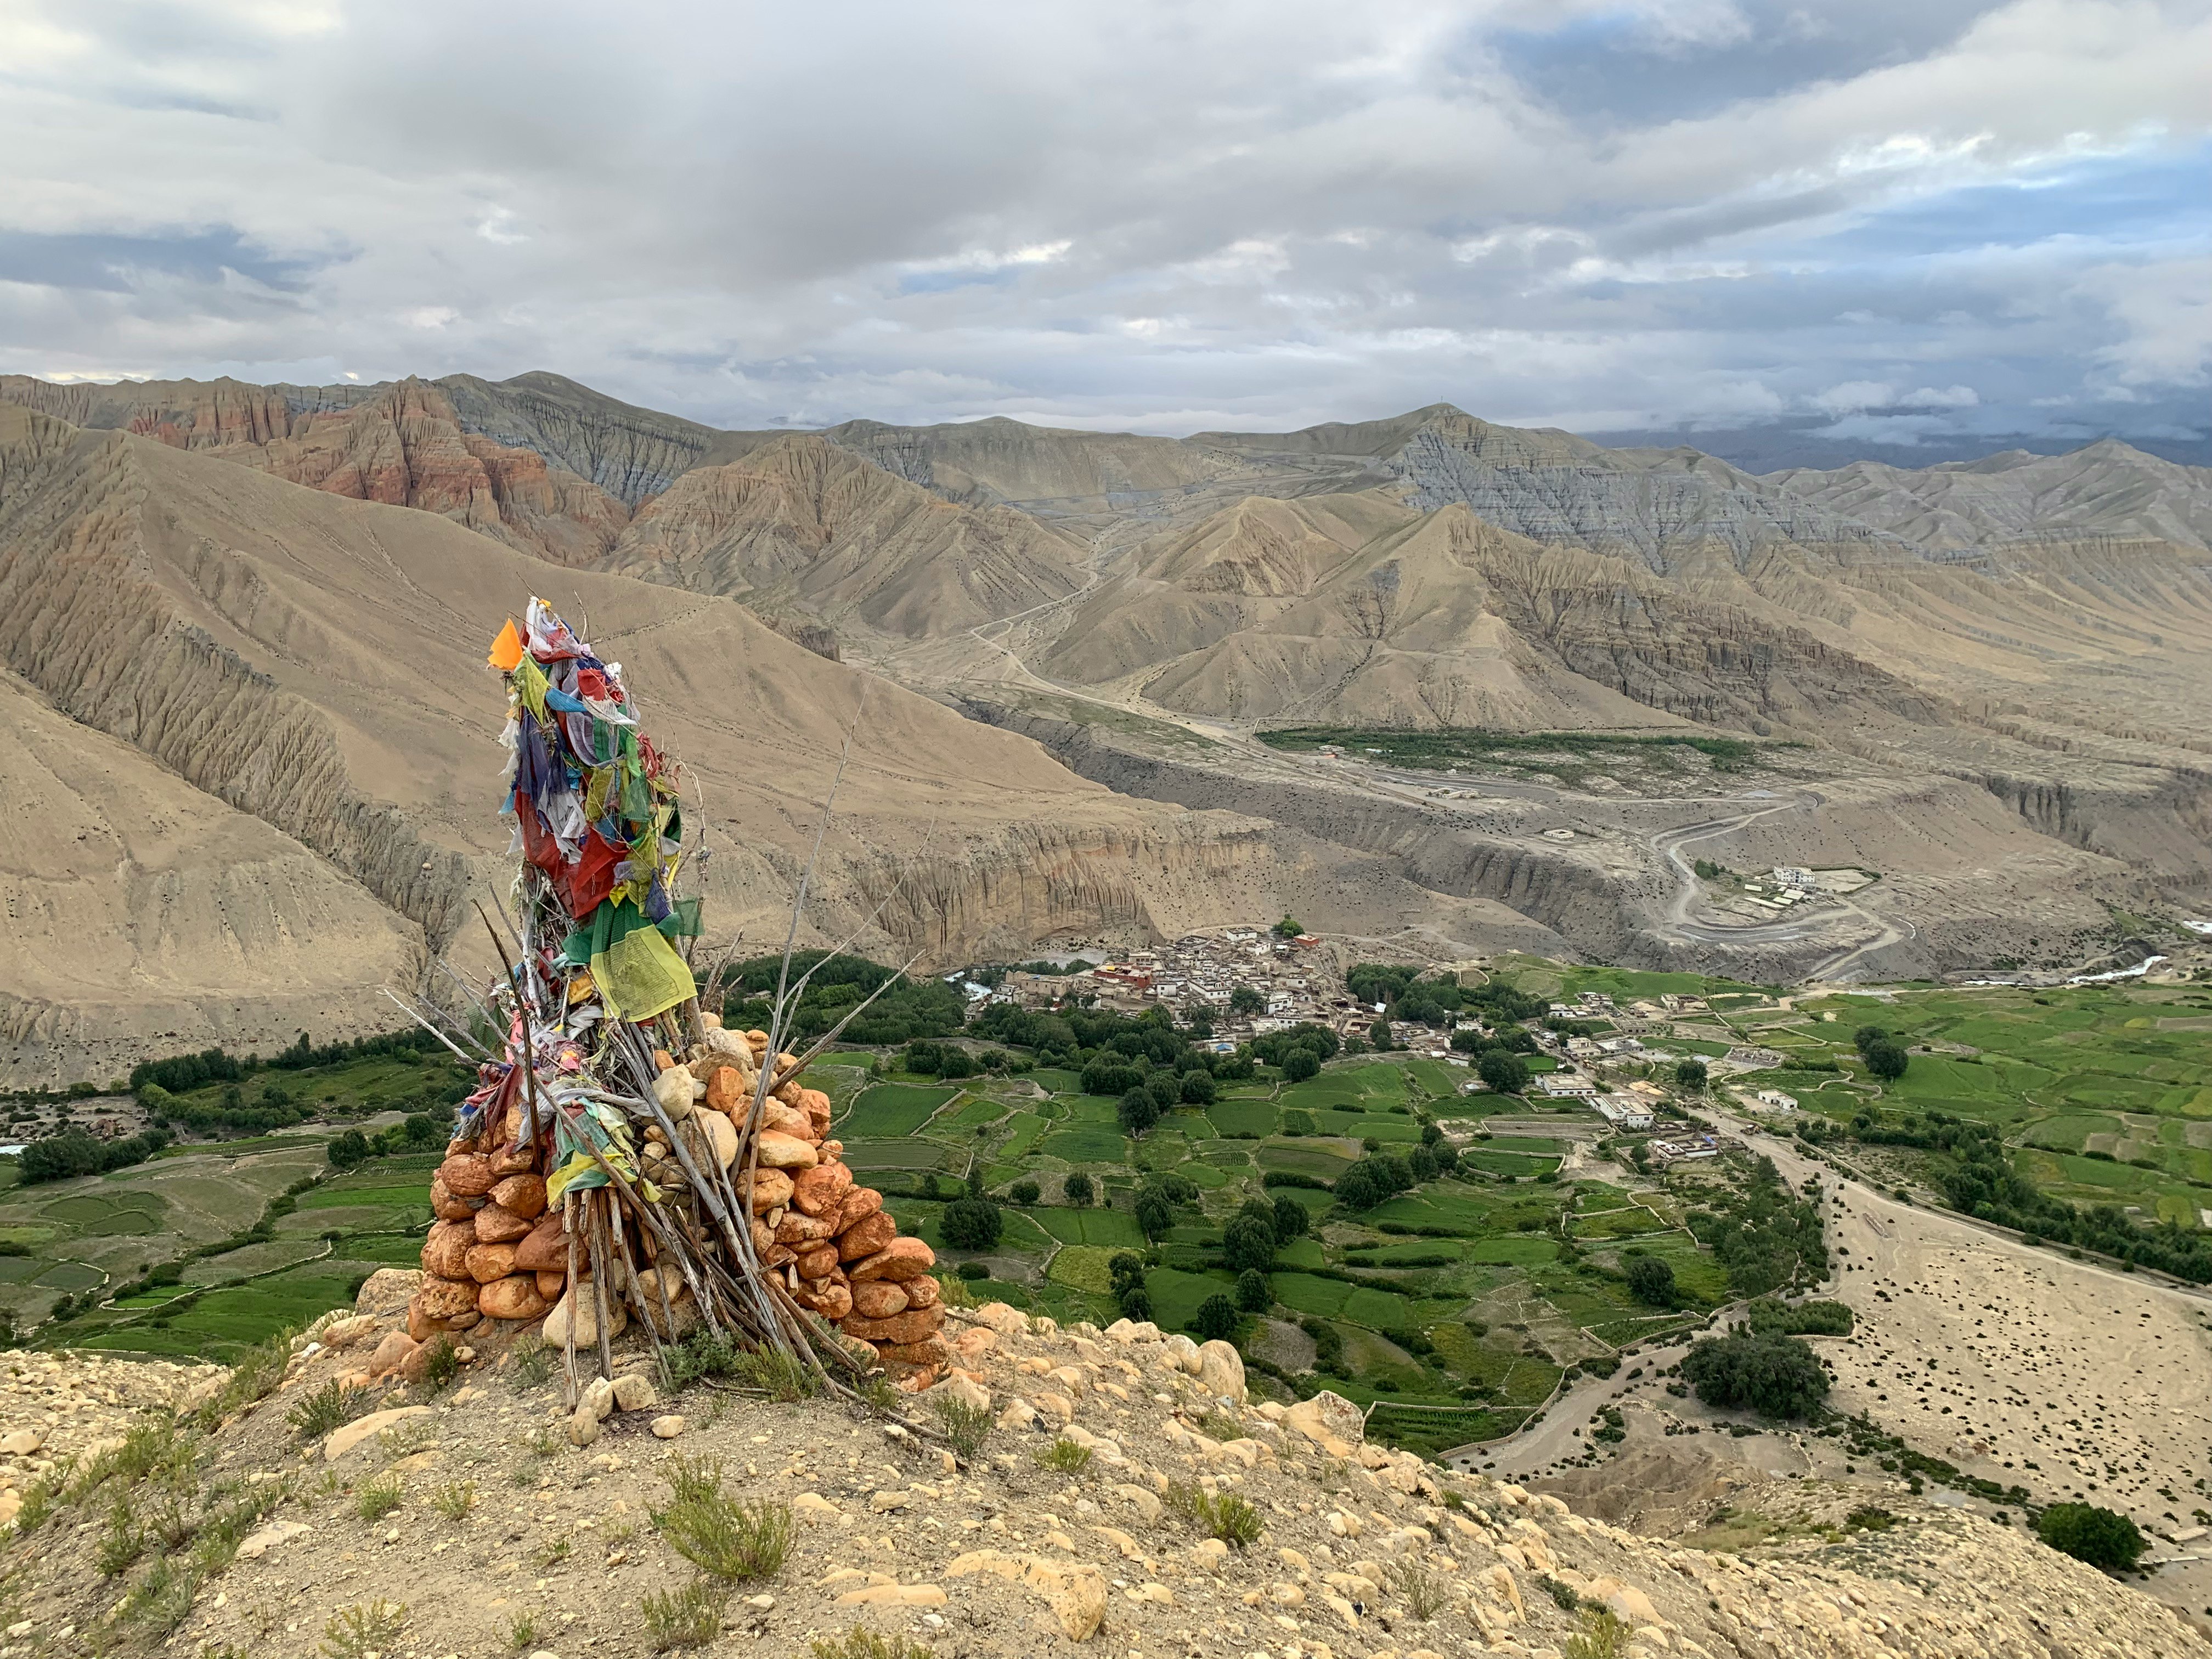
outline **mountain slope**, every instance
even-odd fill
[[[1038,428],[1000,416],[972,422],[909,428],[858,420],[827,429],[824,437],[902,478],[955,501],[1087,507],[1127,498],[1171,494],[1236,476],[1255,475],[1259,470],[1236,455],[1211,450],[1196,440]]]
[[[656,738],[691,769],[714,930],[775,931],[848,730],[856,740],[817,886],[814,927],[939,957],[1024,951],[1059,929],[1182,927],[1265,905],[1266,842],[1253,822],[1133,803],[1072,776],[1035,746],[787,643],[732,603],[617,574],[560,570],[432,514],[339,497],[122,432],[94,433],[10,407],[0,409],[0,659],[70,717],[130,745],[185,785],[283,832],[392,912],[393,921],[316,935],[310,948],[342,953],[398,927],[435,949],[476,946],[462,926],[471,890],[503,869],[507,830],[496,817],[498,696],[482,661],[487,641],[531,592],[541,592],[623,662]],[[276,977],[228,969],[205,908],[181,945],[210,963],[210,995],[240,1001],[271,988]],[[388,1026],[388,1009],[335,993],[319,1030]],[[142,1014],[130,1035],[174,1030],[183,1043],[210,1039]],[[121,924],[87,916],[88,937]],[[9,968],[0,991],[29,990]]]
[[[1993,546],[2017,541],[2121,538],[2159,539],[2200,550],[2212,546],[2212,470],[2171,463],[2115,440],[2104,440],[2063,455],[2042,456],[2015,450],[1977,460],[1912,470],[1866,461],[1829,471],[1799,469],[1774,473],[1765,480],[1799,500],[1858,519],[1930,550]]]
[[[1072,594],[1081,586],[1080,548],[1026,515],[1003,507],[968,507],[945,501],[815,435],[781,435],[742,460],[694,469],[642,509],[609,556],[611,567],[701,592],[737,595],[774,611],[795,604],[836,626],[851,620],[893,635],[918,636],[965,629]]]

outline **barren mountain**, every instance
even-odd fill
[[[904,428],[862,420],[821,434],[727,432],[637,409],[548,374],[379,386],[251,387],[234,381],[59,386],[0,376],[0,402],[130,435],[101,466],[155,477],[156,445],[191,473],[193,538],[216,549],[305,509],[278,493],[240,498],[219,478],[246,468],[337,496],[418,510],[377,517],[377,537],[438,515],[476,559],[496,542],[531,563],[502,567],[501,584],[611,587],[600,615],[739,599],[791,638],[1046,738],[1088,776],[1182,805],[1235,805],[1286,827],[1275,835],[1271,877],[1352,929],[1471,926],[1469,904],[1510,902],[1547,937],[1653,964],[1724,959],[1753,974],[1829,963],[1942,971],[1992,955],[2042,959],[2089,948],[2110,904],[2194,903],[2212,885],[2212,740],[2200,727],[2212,678],[2212,481],[2116,443],[1915,471],[1865,465],[1758,477],[1692,449],[1612,451],[1559,431],[1480,422],[1448,404],[1386,420],[1185,440],[1035,428],[1005,420]],[[1291,792],[1254,728],[1490,728],[1522,732],[1715,732],[1800,746],[1790,814],[1733,805],[1744,786],[1616,769],[1583,789],[1555,782],[1547,821],[1606,842],[1602,855],[1520,845],[1532,825],[1490,805],[1454,817],[1443,838],[1370,808],[1402,787],[1377,775],[1315,798]],[[1699,856],[1723,861],[1844,856],[1884,871],[1869,932],[1707,925],[1661,844],[1707,819]],[[361,828],[387,808],[421,835],[417,805],[459,795],[377,787],[326,814],[342,836],[252,805],[437,937],[436,908],[398,890],[437,873]],[[0,526],[0,550],[40,604],[71,579],[53,526],[163,499],[188,475],[160,471],[161,491],[133,483]],[[93,660],[21,672],[64,709],[112,695],[118,670]],[[287,602],[337,628],[327,576],[303,573]],[[229,594],[204,546],[175,591]],[[899,936],[953,941],[992,934],[941,915]],[[1105,909],[1132,917],[1141,884],[1127,870]],[[885,823],[931,811],[921,796],[881,805]],[[1050,802],[1064,775],[1021,823],[1065,821]],[[917,753],[957,755],[957,726]]]
[[[951,500],[975,504],[1011,503],[1062,514],[1133,503],[1142,498],[1177,494],[1228,477],[1259,476],[1260,469],[1237,455],[1211,449],[1199,442],[1143,435],[1036,428],[1000,416],[973,422],[915,428],[856,420],[829,429],[824,436],[889,471]]]
[[[774,613],[795,605],[835,626],[853,620],[893,635],[914,636],[965,629],[1070,595],[1080,586],[1081,548],[1035,520],[1006,507],[958,507],[813,434],[778,436],[742,460],[696,468],[643,507],[607,559],[611,567],[702,592],[732,594]]]
[[[1891,532],[1926,550],[1996,546],[2024,540],[2161,540],[2199,550],[2212,546],[2212,471],[2171,463],[2115,440],[2103,440],[2062,456],[2040,456],[2020,450],[1915,471],[1867,461],[1834,471],[1792,470],[1768,480],[1795,497]]]
[[[820,878],[814,926],[939,957],[1020,953],[1059,929],[1149,928],[1251,914],[1272,902],[1263,825],[1134,803],[1073,776],[1036,747],[787,643],[731,602],[614,574],[559,570],[433,514],[339,497],[129,434],[88,432],[18,408],[0,408],[0,659],[29,685],[10,695],[33,738],[15,765],[52,774],[23,784],[63,820],[130,823],[55,867],[50,828],[26,844],[9,886],[71,940],[60,963],[10,969],[11,1073],[53,1076],[95,1015],[106,1036],[192,1046],[239,1029],[204,1011],[260,1002],[269,1021],[314,1000],[316,1032],[388,1026],[371,988],[423,949],[472,948],[465,901],[508,833],[496,817],[498,697],[482,663],[486,641],[531,592],[543,592],[623,659],[656,734],[691,770],[714,929],[772,930],[848,729],[858,735]],[[271,890],[240,910],[222,896],[266,872]],[[120,896],[89,901],[94,866],[125,878]],[[57,736],[64,717],[95,729],[74,751]],[[174,900],[136,868],[173,868]]]

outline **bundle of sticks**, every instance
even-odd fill
[[[786,1353],[840,1392],[878,1369],[909,1391],[933,1383],[948,1364],[933,1253],[923,1240],[901,1237],[878,1193],[857,1182],[830,1131],[830,1099],[799,1079],[872,1000],[861,1000],[800,1054],[784,1047],[809,974],[790,971],[807,877],[802,877],[766,1030],[728,1031],[714,1011],[734,943],[702,984],[695,969],[701,900],[674,897],[687,872],[678,769],[644,738],[623,677],[533,597],[522,629],[509,622],[491,653],[509,691],[507,811],[516,817],[514,908],[479,909],[503,969],[483,993],[455,976],[470,1015],[424,1000],[404,1005],[479,1074],[431,1188],[435,1219],[421,1254],[425,1277],[408,1310],[416,1340],[495,1321],[515,1331],[542,1321],[544,1341],[561,1350],[572,1405],[586,1366],[611,1377],[614,1343],[635,1321],[656,1348],[702,1330],[744,1347]]]

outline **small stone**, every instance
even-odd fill
[[[326,1438],[324,1448],[325,1461],[333,1462],[360,1444],[380,1433],[385,1429],[406,1419],[428,1414],[430,1407],[410,1405],[371,1413],[332,1431]]]
[[[586,1446],[597,1439],[601,1432],[599,1418],[587,1400],[580,1403],[568,1419],[567,1432],[572,1444],[580,1447]]]
[[[911,1495],[907,1492],[893,1490],[879,1490],[872,1494],[869,1502],[870,1511],[878,1514],[888,1513],[906,1508]]]
[[[650,1431],[655,1437],[665,1440],[676,1438],[684,1433],[687,1425],[685,1417],[672,1413],[657,1417],[650,1423]]]
[[[643,1409],[660,1403],[659,1397],[651,1377],[641,1372],[630,1372],[615,1380],[612,1385],[614,1405],[625,1411]]]
[[[837,1607],[931,1607],[945,1606],[948,1599],[941,1587],[933,1584],[892,1585],[872,1585],[842,1594],[834,1600]]]

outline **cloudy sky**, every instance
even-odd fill
[[[530,8],[420,0],[0,0],[0,369],[55,377],[233,375],[266,382],[554,369],[625,398],[725,425],[1014,417],[1176,433],[1373,416],[1445,399],[1494,419],[1582,429],[1782,428],[1868,445],[2129,434],[2188,441],[2212,428],[2212,0],[1424,0],[1067,3],[544,0]]]

